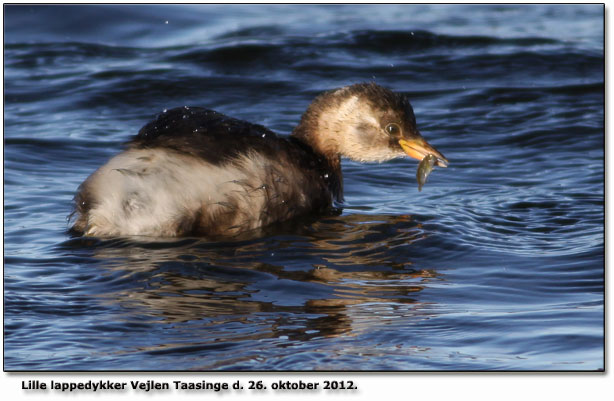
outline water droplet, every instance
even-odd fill
[[[163,113],[166,113],[167,111],[167,109],[163,109]]]
[[[169,21],[167,20],[166,19],[165,24],[169,24]]]
[[[266,134],[262,134],[262,138],[265,138]]]

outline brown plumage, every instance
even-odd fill
[[[340,157],[361,161],[380,162],[407,155],[420,159],[430,153],[436,155],[440,166],[448,164],[443,156],[423,140],[417,129],[412,107],[404,96],[371,83],[354,85],[330,91],[318,96],[308,108],[290,137],[280,137],[263,126],[231,118],[211,110],[192,107],[177,108],[163,112],[153,121],[145,125],[129,143],[126,150],[114,157],[85,180],[75,197],[75,222],[72,229],[77,234],[92,236],[124,236],[129,235],[230,237],[309,213],[324,213],[331,208],[334,199],[341,201],[343,197]]]

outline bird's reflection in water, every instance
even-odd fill
[[[126,319],[139,319],[164,324],[178,325],[182,330],[203,328],[202,342],[279,339],[302,341],[322,337],[349,336],[358,335],[363,327],[386,324],[387,312],[392,317],[420,318],[429,314],[429,307],[417,301],[417,295],[429,281],[442,279],[430,266],[417,267],[412,262],[412,255],[418,254],[417,243],[428,235],[423,227],[409,216],[380,216],[353,214],[309,222],[288,234],[283,232],[263,238],[230,242],[213,242],[195,238],[173,239],[120,239],[97,241],[94,247],[94,257],[115,274],[121,275],[126,284],[99,295],[103,302],[118,305],[129,312]],[[162,344],[159,348],[175,347],[179,344]],[[88,239],[75,239],[84,243]]]

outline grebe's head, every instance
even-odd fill
[[[305,141],[317,151],[329,157],[343,156],[361,162],[380,162],[407,155],[420,160],[430,153],[437,157],[437,166],[446,167],[448,162],[444,156],[424,140],[417,128],[412,106],[405,96],[372,83],[363,83],[349,86],[326,92],[315,99],[304,114],[293,135]]]

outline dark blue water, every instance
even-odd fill
[[[5,6],[4,66],[4,363],[7,370],[312,370],[598,370],[604,368],[604,108],[603,7],[599,5],[536,5],[250,6],[243,5],[115,6]],[[203,106],[289,134],[310,101],[323,90],[370,80],[409,95],[422,133],[452,162],[448,169],[435,169],[421,193],[417,191],[415,160],[398,160],[380,165],[343,162],[346,202],[341,216],[296,222],[264,237],[238,242],[208,242],[202,239],[70,238],[66,219],[76,187],[162,109],[185,105]]]

